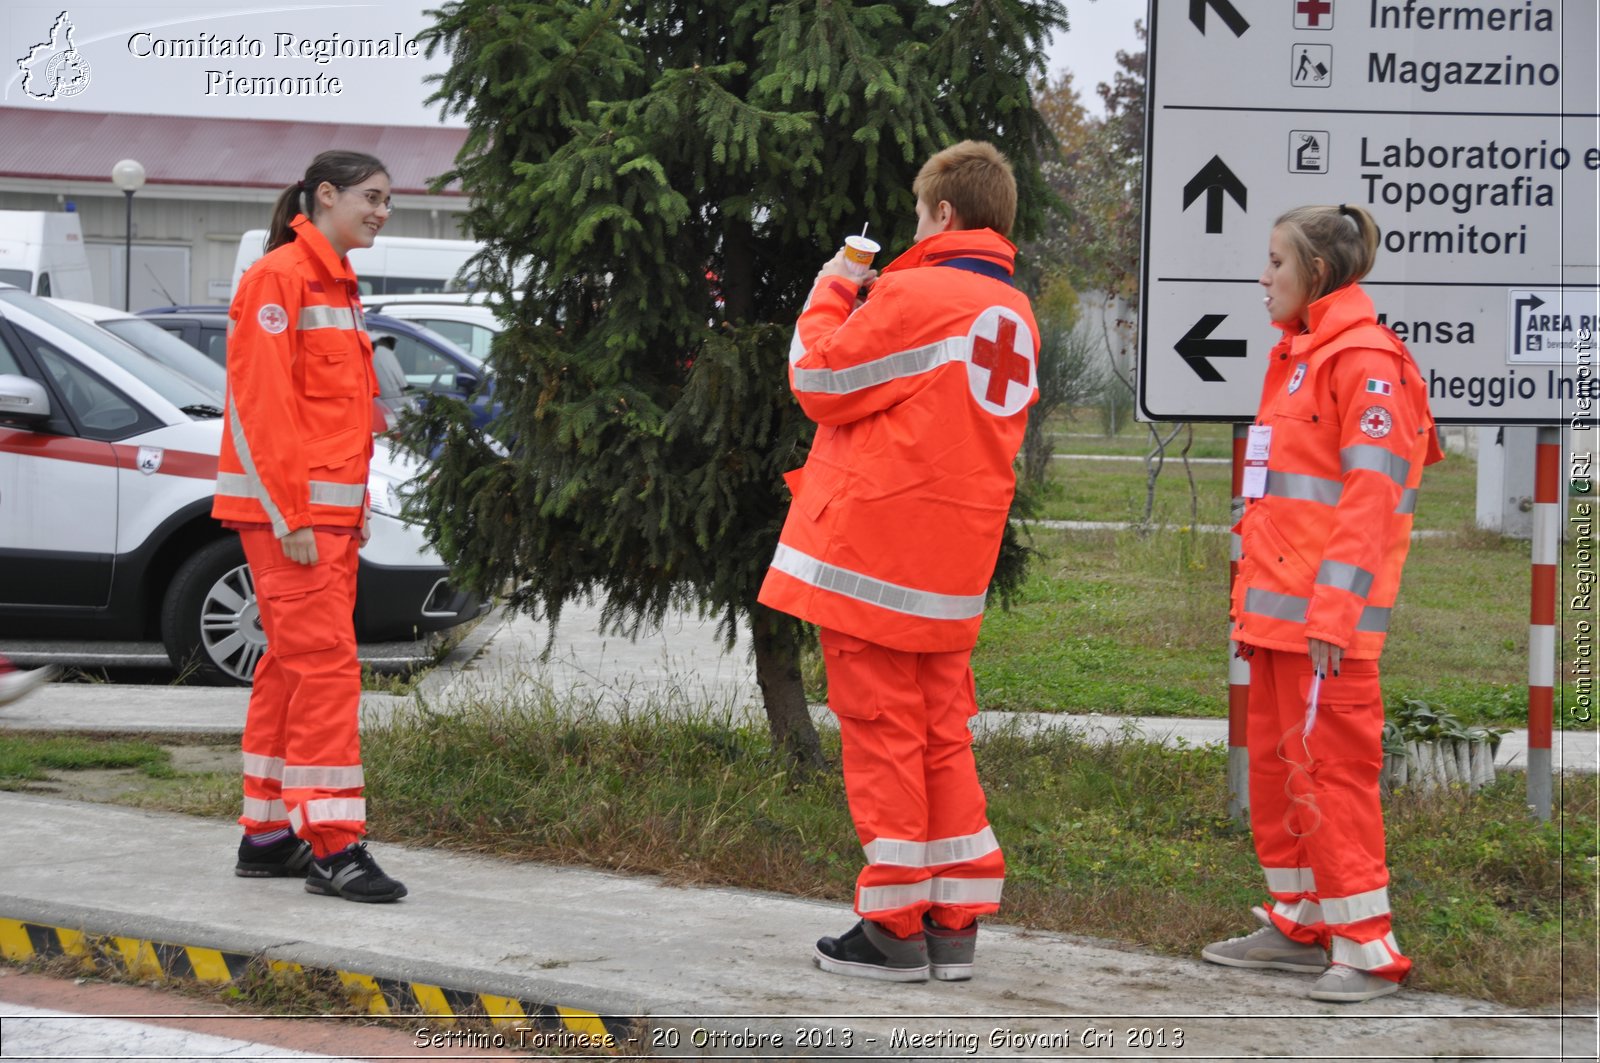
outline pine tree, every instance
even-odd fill
[[[970,0],[966,3],[720,0],[708,3],[452,1],[436,11],[425,45],[451,57],[434,99],[468,121],[469,135],[452,174],[472,197],[468,223],[487,248],[473,265],[509,310],[491,360],[506,411],[495,430],[507,446],[498,454],[441,403],[412,432],[440,455],[416,505],[460,579],[484,592],[510,586],[510,605],[558,618],[564,601],[591,594],[604,597],[605,622],[631,634],[677,605],[719,616],[726,638],[746,621],[774,741],[802,765],[822,763],[800,683],[801,624],[755,603],[788,503],[780,474],[804,463],[812,430],[787,391],[787,348],[795,317],[819,265],[865,223],[892,254],[909,245],[915,226],[910,182],[927,155],[966,136],[993,141],[1012,158],[1021,190],[1020,230],[1037,225],[1045,194],[1036,159],[1047,134],[1029,91],[1048,33],[1065,23],[1058,1]],[[1021,550],[1010,536],[997,581],[1021,581]]]

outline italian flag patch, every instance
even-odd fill
[[[1389,396],[1392,392],[1392,387],[1390,382],[1373,378],[1369,378],[1366,382],[1366,392],[1368,393]]]

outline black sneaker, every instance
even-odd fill
[[[931,974],[935,980],[948,981],[968,980],[972,977],[975,955],[975,946],[978,926],[976,922],[960,930],[953,930],[940,926],[924,912],[923,929],[926,942]]]
[[[407,895],[407,887],[383,873],[364,843],[355,843],[325,858],[312,860],[304,886],[307,892],[366,903],[383,903],[396,901]]]
[[[239,877],[306,877],[313,854],[310,844],[290,833],[270,846],[253,846],[246,837],[240,841],[235,872]]]
[[[821,970],[841,975],[899,982],[921,982],[929,979],[929,965],[926,943],[921,933],[910,939],[896,938],[868,919],[861,919],[852,929],[840,937],[822,937],[815,946],[814,961]]]

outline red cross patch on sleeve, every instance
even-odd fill
[[[1393,418],[1388,410],[1380,406],[1371,406],[1362,414],[1360,422],[1361,430],[1371,438],[1378,439],[1387,436],[1393,428]]]

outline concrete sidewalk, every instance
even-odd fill
[[[387,845],[374,846],[385,868],[408,884],[412,895],[396,905],[365,906],[308,895],[298,881],[244,880],[230,873],[238,828],[231,823],[15,794],[0,794],[0,948],[80,933],[118,936],[121,954],[171,957],[186,948],[303,964],[382,991],[378,1003],[436,1029],[443,1001],[501,1001],[516,1014],[539,1015],[615,1038],[622,1047],[674,1058],[716,1055],[745,1059],[817,1057],[1076,1059],[1109,1058],[1594,1059],[1597,1030],[1590,1001],[1582,1018],[1514,1011],[1475,1001],[1409,991],[1352,1008],[1307,1000],[1310,976],[1237,970],[1143,952],[1132,945],[989,927],[983,931],[979,975],[970,983],[894,985],[824,975],[809,960],[815,938],[847,929],[855,918],[845,905],[737,890],[677,887],[665,881]],[[761,719],[744,644],[727,654],[708,626],[686,616],[638,644],[598,633],[595,610],[571,610],[547,661],[538,659],[547,634],[542,623],[491,616],[414,696],[367,695],[362,709],[368,725],[423,702],[436,712],[482,700],[557,695],[594,708],[720,706]],[[0,712],[0,728],[237,734],[243,723],[246,691],[58,684]],[[1125,732],[1193,744],[1226,741],[1226,721],[1038,716],[1028,726],[1067,726],[1114,740]],[[1557,741],[1572,769],[1594,771],[1593,734]],[[1013,714],[983,714],[979,727],[1015,725]],[[1509,735],[1500,755],[1509,764],[1521,756]]]

